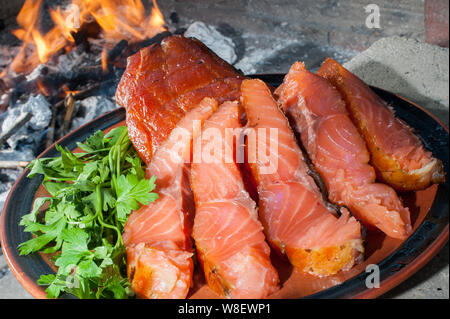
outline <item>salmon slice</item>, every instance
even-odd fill
[[[292,66],[283,83],[276,91],[280,105],[294,124],[295,131],[300,135],[301,141],[309,156],[314,166],[325,182],[331,202],[349,207],[356,217],[367,226],[377,227],[391,237],[403,239],[407,237],[411,230],[409,209],[403,206],[395,191],[390,186],[374,182],[376,178],[375,171],[369,163],[370,156],[363,139],[352,122],[339,92],[325,79],[306,70],[304,63],[296,62]]]
[[[287,119],[277,105],[265,83],[259,80],[244,80],[241,87],[242,102],[246,112],[248,121],[248,127],[258,131],[271,129],[277,129],[277,147],[275,157],[279,161],[275,171],[264,170],[268,165],[268,161],[263,161],[257,156],[253,164],[249,157],[255,150],[250,148],[252,142],[248,141],[249,165],[257,183],[259,198],[259,215],[264,227],[268,240],[275,249],[288,257],[290,261],[298,270],[320,276],[332,275],[342,270],[347,270],[362,260],[363,245],[361,235],[361,226],[355,218],[350,216],[348,210],[342,208],[340,217],[335,217],[335,211],[328,207],[313,179],[308,173],[308,168],[301,151],[296,142],[294,134],[291,130]],[[265,147],[266,150],[270,150],[270,144],[276,137],[262,138],[263,135],[257,134],[257,148]]]
[[[241,76],[235,69],[217,56],[198,40],[185,38],[181,36],[172,36],[165,39],[159,44],[144,48],[128,59],[127,67],[118,86],[115,97],[118,104],[126,108],[128,132],[131,141],[143,160],[149,165],[152,156],[171,131],[190,108],[196,105],[205,97],[215,98],[219,103],[229,100],[238,99]]]
[[[225,102],[205,123],[202,130],[203,138],[199,137],[194,146],[194,157],[196,145],[201,145],[203,155],[199,163],[194,159],[191,172],[191,183],[196,205],[196,210],[193,231],[198,257],[201,264],[208,284],[211,289],[220,295],[229,298],[264,298],[278,289],[278,275],[270,260],[270,249],[265,240],[261,225],[257,218],[257,211],[255,204],[246,191],[238,168],[233,159],[234,142],[232,138],[226,138],[226,130],[233,130],[239,134],[240,130],[238,102]],[[209,141],[204,135],[210,136]],[[231,154],[229,158],[224,154]]]
[[[317,73],[325,78],[335,86],[343,96],[352,119],[363,136],[371,155],[371,161],[379,178],[398,190],[407,191],[424,189],[433,183],[445,182],[445,175],[442,162],[425,149],[422,143],[409,126],[395,116],[394,110],[381,99],[362,81],[335,61],[327,58]]]
[[[141,208],[131,214],[125,226],[123,237],[127,252],[127,270],[132,289],[142,298],[185,298],[192,284],[193,264],[192,258],[193,253],[191,236],[194,210],[193,195],[189,185],[190,168],[189,170],[191,142],[193,137],[193,129],[197,120],[200,124],[212,114],[217,107],[217,103],[214,99],[206,98],[197,107],[188,112],[171,133],[167,139],[157,150],[147,170],[148,176],[157,176],[157,192],[160,196],[155,202]]]

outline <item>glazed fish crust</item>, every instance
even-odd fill
[[[115,97],[118,104],[126,109],[126,118],[130,140],[143,160],[148,164],[155,151],[189,109],[197,105],[203,98],[208,97],[216,99],[218,103],[239,98],[239,88],[242,78],[234,68],[214,54],[202,43],[195,39],[189,39],[182,36],[170,36],[162,41],[160,45],[156,44],[141,50],[129,58],[127,67],[118,86]]]
[[[409,126],[395,116],[394,111],[383,101],[361,80],[332,59],[327,58],[317,73],[328,80],[339,90],[347,104],[347,108],[354,122],[365,139],[371,155],[371,160],[377,172],[379,178],[396,189],[402,191],[410,191],[423,189],[434,183],[440,183],[446,181],[442,162],[425,149],[422,143]]]

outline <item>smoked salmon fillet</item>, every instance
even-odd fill
[[[240,133],[239,111],[237,102],[225,102],[218,109],[204,124],[202,131],[203,138],[199,137],[194,145],[194,158],[196,145],[201,145],[202,153],[201,161],[193,160],[191,174],[191,186],[194,194],[196,209],[193,232],[198,257],[203,269],[207,283],[211,289],[221,296],[228,298],[249,298],[254,299],[266,297],[278,289],[278,275],[270,260],[270,249],[265,240],[261,224],[258,220],[255,204],[245,189],[239,169],[233,159],[234,145],[233,138],[226,138],[226,130],[232,130],[236,133]]]
[[[127,270],[132,289],[139,297],[148,298],[185,298],[192,284],[193,264],[193,251],[191,238],[194,209],[193,196],[190,186],[190,174],[189,167],[193,129],[197,120],[200,124],[214,112],[217,107],[217,102],[211,98],[206,98],[200,102],[199,106],[186,113],[165,141],[160,146],[152,159],[147,172],[148,176],[156,176],[156,188],[159,198],[154,202],[137,210],[131,214],[125,226],[123,237],[127,252]]]
[[[210,51],[206,46],[196,39],[190,39],[177,35],[166,38],[159,44],[155,44],[139,51],[128,59],[127,67],[121,79],[116,92],[116,102],[125,108],[129,137],[142,159],[148,164],[154,153],[178,122],[190,108],[196,105],[205,97],[215,98],[219,104],[225,101],[239,99],[239,89],[242,77],[234,68]]]
[[[309,156],[314,166],[325,182],[328,192],[329,200],[335,204],[348,206],[357,219],[367,226],[377,227],[391,237],[403,239],[407,237],[411,230],[409,209],[403,206],[395,191],[388,185],[375,182],[376,178],[375,169],[369,164],[370,156],[364,140],[351,120],[340,94],[327,80],[306,70],[303,63],[295,62],[282,83],[275,93],[283,110],[291,121],[295,130],[300,136],[301,141]]]
[[[248,120],[247,127],[257,132],[273,129],[277,129],[277,136],[264,137],[257,133],[256,153],[266,153],[271,150],[270,143],[276,143],[275,153],[271,153],[267,160],[262,160],[258,155],[253,162],[250,155],[256,150],[251,148],[252,143],[248,141],[249,166],[256,180],[259,196],[259,215],[265,229],[267,239],[276,250],[287,256],[292,265],[302,272],[310,273],[319,276],[325,276],[334,274],[342,270],[347,270],[362,260],[363,244],[360,223],[345,209],[341,209],[341,215],[337,217],[334,210],[328,207],[312,177],[308,173],[308,167],[292,132],[287,119],[278,106],[266,84],[259,80],[244,80],[241,87],[242,101]],[[278,161],[278,165],[272,165],[273,159]],[[274,166],[274,171],[265,168]],[[266,148],[262,152],[261,147]]]
[[[398,190],[407,191],[424,189],[433,183],[444,182],[445,178],[442,162],[425,149],[420,139],[416,136],[408,125],[396,117],[394,111],[381,99],[361,80],[332,59],[327,58],[317,73],[325,78],[336,87],[343,96],[352,119],[365,139],[371,155],[371,161],[375,168],[379,178]]]

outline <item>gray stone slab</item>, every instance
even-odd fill
[[[33,297],[25,290],[14,276],[8,268],[6,275],[0,279],[0,299],[32,299]]]
[[[431,45],[411,39],[396,36],[379,40],[372,45],[372,46],[343,65],[367,83],[398,94],[416,103],[432,112],[448,126],[449,106],[449,49]],[[410,278],[386,294],[381,298],[449,298],[449,248],[448,243],[430,262]]]
[[[413,299],[449,299],[449,243],[426,265],[410,278],[381,297],[382,298]]]
[[[12,273],[8,266],[5,258],[0,248],[0,299],[31,299],[32,297],[23,287],[15,277]]]
[[[5,268],[8,267],[5,257],[0,253],[0,271]]]
[[[277,1],[269,0],[233,0],[221,1],[199,0],[165,0],[158,3],[163,13],[168,17],[172,12],[176,12],[179,18],[177,26],[186,27],[194,21],[200,21],[213,25],[227,24],[237,32],[257,35],[261,38],[306,40],[321,45],[341,48],[347,50],[361,51],[369,47],[375,40],[392,35],[407,35],[412,38],[424,39],[424,12],[423,1],[411,0],[394,1],[390,0],[379,0],[374,3],[378,4],[380,12],[380,28],[376,29],[368,28],[365,23],[369,14],[365,10],[367,5],[374,2],[370,0],[281,0]],[[244,38],[245,46],[254,44],[262,50],[268,46],[260,46],[254,42]]]
[[[449,107],[449,49],[436,46],[410,39],[395,36],[390,38],[385,38],[377,41],[367,50],[356,56],[344,65],[367,83],[401,95],[427,109],[436,115],[448,125]]]

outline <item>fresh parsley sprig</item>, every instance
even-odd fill
[[[46,290],[48,298],[56,298],[63,292],[69,293],[81,298],[126,298],[132,295],[126,275],[125,247],[122,238],[122,234],[127,218],[132,211],[157,199],[158,195],[152,192],[155,186],[155,177],[145,180],[145,171],[143,163],[129,140],[126,126],[116,127],[105,135],[102,131],[97,131],[83,143],[78,143],[79,148],[84,152],[74,153],[57,145],[57,150],[61,153],[60,157],[35,159],[28,167],[30,171],[28,177],[32,178],[37,174],[43,175],[43,185],[51,196],[36,198],[32,211],[21,219],[20,224],[25,227],[25,231],[33,234],[33,238],[19,245],[20,255],[38,252],[53,254],[53,260],[58,269],[57,273],[40,276],[38,284],[48,286]],[[48,205],[47,209],[42,212],[44,205]]]

